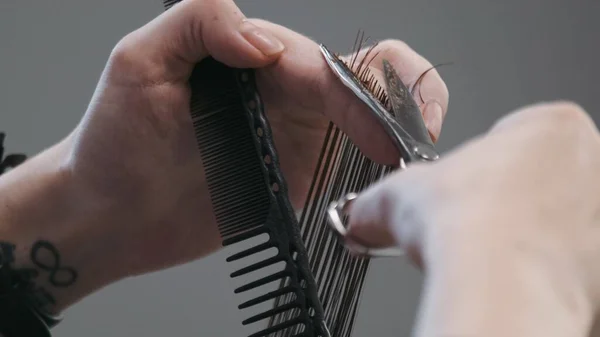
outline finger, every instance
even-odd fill
[[[426,280],[415,332],[415,337],[477,336],[504,337],[549,336],[554,337],[571,336],[586,337],[591,313],[588,293],[572,260],[563,250],[545,250],[534,237],[519,235],[513,230],[506,232],[502,217],[491,216],[452,206],[452,198],[443,197],[444,205],[436,204],[438,196],[459,191],[443,191],[443,179],[431,184],[433,174],[439,175],[439,169],[432,166],[413,166],[406,171],[395,174],[372,186],[358,196],[351,205],[349,211],[349,238],[372,247],[398,245],[409,253],[409,257],[425,271]]]
[[[442,193],[448,198],[443,206],[446,210],[451,200],[459,202],[467,198],[473,202],[483,199],[469,183],[471,176],[458,174],[465,169],[465,164],[469,164],[469,169],[481,172],[488,170],[491,165],[497,168],[515,162],[526,163],[534,153],[541,158],[548,158],[548,163],[543,162],[537,157],[533,157],[537,165],[548,165],[565,173],[575,166],[581,156],[579,152],[572,151],[573,148],[586,149],[587,144],[597,145],[599,141],[598,131],[588,113],[579,105],[569,102],[540,103],[523,107],[507,115],[496,123],[488,133],[470,140],[450,153],[443,159],[433,164],[413,164],[406,170],[391,175],[362,192],[352,204],[350,211],[349,233],[356,239],[378,247],[402,243],[403,238],[399,231],[413,233],[421,231],[412,228],[415,224],[426,223],[426,219],[415,218],[415,214],[420,214],[419,207],[437,208],[432,204]],[[526,174],[519,178],[512,174],[513,179],[523,179],[518,185],[525,186],[531,179]],[[488,153],[495,154],[483,161],[472,161]],[[555,160],[555,153],[561,153],[563,157],[559,162]],[[442,216],[442,207],[436,209],[437,216]],[[426,198],[434,194],[437,198]]]
[[[272,83],[272,87],[264,88],[278,95],[272,95],[286,101],[281,104],[288,104],[291,99],[297,100],[305,108],[321,112],[336,125],[341,128],[368,157],[382,164],[395,165],[399,158],[399,153],[381,125],[372,115],[364,103],[357,98],[334,74],[327,64],[316,42],[304,36],[279,25],[261,20],[253,20],[257,25],[269,30],[285,44],[286,50],[276,62],[267,67],[261,75],[267,79],[264,83]],[[400,46],[391,46],[388,42],[379,47],[403,74],[416,74],[427,68],[427,64],[422,62],[421,58],[414,56],[414,52],[407,49],[400,50]],[[448,99],[441,95],[438,99],[444,104]]]
[[[259,28],[248,21],[232,0],[183,0],[144,26],[123,38],[117,46],[114,53],[118,59],[125,59],[133,67],[143,67],[140,72],[149,78],[164,81],[186,81],[195,64],[210,55],[219,61],[233,67],[260,67],[274,61],[284,49],[283,44],[268,31]]]
[[[361,62],[366,56],[372,70],[377,80],[383,84],[383,69],[382,60],[387,59],[398,72],[400,78],[408,88],[414,88],[414,98],[423,114],[424,120],[434,142],[439,138],[444,120],[448,109],[449,99],[449,92],[447,87],[438,72],[428,60],[414,50],[404,42],[399,40],[385,40],[377,44],[373,51],[369,52],[369,48],[363,48],[356,56],[357,62]],[[355,55],[347,55],[346,58],[350,58]]]
[[[421,217],[428,212],[422,212],[419,208],[423,206],[430,206],[428,201],[429,185],[426,181],[431,173],[426,166],[416,164],[404,171],[395,173],[385,178],[363,191],[352,203],[349,208],[348,236],[352,240],[373,248],[399,246],[408,253],[413,263],[421,264],[419,253],[424,231],[422,224],[427,220]]]

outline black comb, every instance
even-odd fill
[[[204,166],[214,211],[223,241],[223,247],[245,242],[267,235],[267,239],[259,244],[243,250],[227,258],[228,263],[256,256],[268,250],[277,249],[275,254],[246,266],[232,273],[230,277],[239,277],[283,263],[284,267],[277,271],[258,278],[236,289],[234,293],[244,293],[272,283],[282,282],[286,285],[273,291],[263,292],[241,304],[239,309],[246,309],[284,297],[292,299],[251,316],[241,323],[245,325],[271,319],[285,313],[287,319],[275,325],[269,325],[249,337],[269,336],[275,333],[298,336],[330,336],[324,324],[323,311],[317,295],[316,284],[312,276],[296,217],[288,196],[287,184],[280,171],[278,157],[272,138],[271,129],[264,113],[261,99],[256,87],[253,69],[233,69],[209,57],[196,65],[190,79],[191,95],[190,109],[198,145]],[[163,2],[167,9],[180,1],[167,0]]]

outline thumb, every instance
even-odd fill
[[[424,225],[427,221],[425,207],[430,207],[429,186],[426,177],[427,168],[423,165],[416,164],[408,169],[394,173],[369,187],[360,193],[348,207],[348,228],[347,239],[355,243],[371,248],[383,248],[393,246],[400,246],[413,263],[421,267],[420,248],[425,229]]]
[[[127,63],[135,67],[145,67],[139,73],[145,73],[149,80],[161,82],[186,81],[193,70],[194,65],[209,55],[228,66],[238,68],[255,68],[265,66],[276,60],[284,49],[283,43],[267,30],[249,22],[232,0],[184,0],[176,4],[147,24],[123,38],[112,53],[120,59],[126,59]]]

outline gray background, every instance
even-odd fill
[[[237,2],[248,16],[261,17],[287,26],[341,51],[351,48],[356,31],[361,27],[375,39],[401,38],[434,63],[453,61],[455,65],[439,69],[450,90],[450,110],[440,141],[440,148],[445,152],[473,135],[483,132],[500,116],[522,105],[542,100],[569,99],[580,103],[598,120],[600,109],[598,96],[600,9],[598,1],[518,0],[491,1],[309,0],[250,0]],[[64,136],[74,127],[84,111],[111,49],[121,36],[150,20],[162,11],[160,0],[62,0],[56,1],[0,0],[0,129],[8,132],[7,150],[35,154]],[[165,271],[123,281],[108,287],[84,300],[67,312],[66,319],[55,331],[55,336],[245,336],[246,331],[240,324],[243,317],[236,307],[240,300],[232,294],[234,283],[227,277],[232,269],[223,262],[228,252],[224,251],[209,258]],[[420,291],[420,275],[401,261],[376,261],[372,267],[354,336],[407,336],[410,331]]]

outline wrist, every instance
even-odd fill
[[[34,271],[33,283],[43,310],[53,313],[59,313],[82,298],[118,278],[117,266],[110,263],[106,238],[102,230],[102,223],[107,220],[105,215],[86,206],[86,200],[79,195],[72,181],[68,167],[68,142],[62,142],[32,158],[21,165],[0,177],[0,238],[5,250],[9,248],[14,258],[13,269],[30,269]]]

